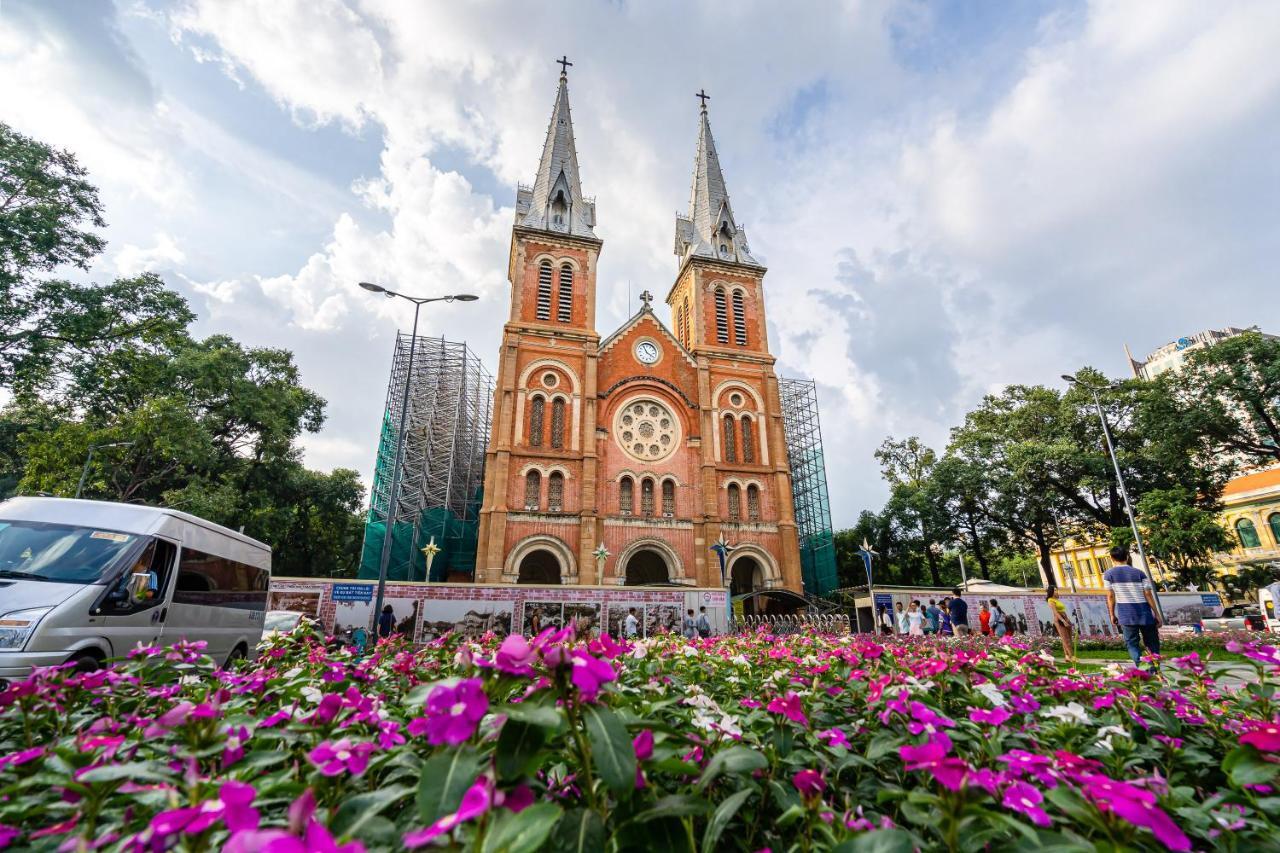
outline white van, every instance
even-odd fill
[[[1274,583],[1259,590],[1259,604],[1265,627],[1272,632],[1280,633],[1280,583]]]
[[[122,657],[137,645],[169,644],[181,639],[207,641],[206,653],[220,663],[253,654],[261,638],[270,582],[271,548],[244,535],[176,510],[108,502],[20,496],[0,503],[0,682],[26,677],[34,667],[74,662],[89,670],[109,658]]]

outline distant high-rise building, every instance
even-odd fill
[[[1246,329],[1231,327],[1219,330],[1208,330],[1180,338],[1157,349],[1144,360],[1135,360],[1126,344],[1125,352],[1135,378],[1150,379],[1168,371],[1181,369],[1189,353],[1212,346],[1224,340],[1249,332],[1258,332],[1268,338],[1277,337],[1261,333],[1257,325]]]

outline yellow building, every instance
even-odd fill
[[[1216,562],[1223,573],[1233,573],[1242,564],[1270,560],[1280,561],[1280,466],[1236,477],[1227,483],[1222,496],[1223,510],[1220,520],[1235,542],[1234,550],[1217,555]],[[1075,588],[1081,591],[1102,590],[1101,575],[1112,565],[1107,542],[1082,543],[1069,540],[1064,547],[1057,548],[1050,559],[1058,586],[1065,590],[1072,590],[1072,579],[1064,569],[1064,561],[1074,573]],[[1158,583],[1161,579],[1162,567],[1157,564],[1153,576]],[[1133,559],[1136,565],[1139,559],[1135,553]]]

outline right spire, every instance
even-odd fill
[[[675,253],[683,262],[693,256],[717,259],[726,262],[760,265],[749,253],[744,231],[736,225],[710,126],[706,102],[711,97],[703,90],[696,95],[700,100],[700,124],[692,180],[690,200],[687,217],[676,216]]]

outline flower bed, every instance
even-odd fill
[[[546,634],[531,642],[517,636],[471,644],[449,638],[418,652],[387,644],[361,661],[306,634],[273,640],[259,661],[217,673],[195,645],[141,651],[113,670],[86,674],[47,670],[0,693],[0,846],[42,849],[305,851],[417,848],[448,844],[485,851],[581,850],[1006,849],[1014,846],[1070,848],[1269,849],[1280,831],[1280,737],[1274,681],[1227,689],[1216,684],[1197,654],[1166,662],[1163,681],[1142,673],[1080,675],[1013,641],[906,639],[885,644],[867,637],[745,635],[693,643],[666,637],[631,645]],[[1253,642],[1235,646],[1272,680],[1280,670],[1280,650]]]

